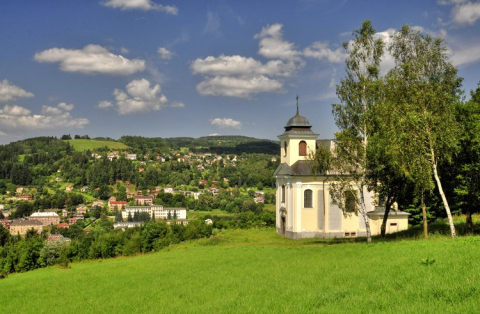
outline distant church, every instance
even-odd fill
[[[296,115],[289,119],[285,127],[285,132],[278,136],[281,143],[281,159],[280,164],[274,173],[276,181],[276,223],[277,233],[286,237],[294,239],[305,238],[337,238],[366,236],[365,222],[361,214],[356,213],[355,207],[345,209],[350,213],[345,214],[338,205],[333,204],[329,191],[330,182],[334,179],[332,175],[324,174],[313,175],[310,162],[307,157],[316,150],[319,145],[327,145],[332,149],[334,144],[333,140],[317,140],[318,135],[311,130],[311,125],[308,119],[299,114],[298,101],[297,95],[297,110]],[[372,236],[380,234],[380,227],[383,219],[384,209],[380,207],[375,208],[373,193],[366,191],[366,204]],[[408,229],[408,213],[393,210],[389,215],[386,232],[391,233]]]

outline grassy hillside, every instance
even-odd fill
[[[102,148],[106,146],[113,150],[118,149],[126,149],[130,147],[120,142],[104,140],[79,139],[72,139],[70,140],[66,140],[66,142],[68,142],[74,147],[76,151],[80,151],[91,150],[98,148]]]
[[[217,313],[454,313],[474,313],[480,311],[480,262],[479,237],[464,237],[454,240],[441,236],[434,236],[429,240],[405,240],[396,242],[350,243],[333,244],[339,241],[308,240],[294,241],[277,237],[272,229],[262,230],[235,230],[222,233],[211,239],[174,246],[169,250],[137,257],[74,263],[70,270],[53,267],[20,274],[14,274],[1,281],[0,303],[4,313]]]

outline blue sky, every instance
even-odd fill
[[[203,136],[212,134],[249,136],[276,140],[288,119],[295,114],[296,94],[300,96],[300,112],[310,120],[314,131],[324,138],[332,138],[336,129],[331,113],[331,104],[337,102],[335,86],[344,75],[345,54],[340,44],[351,39],[352,31],[360,27],[363,20],[370,19],[379,36],[388,40],[388,36],[405,24],[417,27],[430,34],[444,38],[450,52],[450,58],[463,78],[467,98],[480,79],[480,3],[466,0],[379,1],[315,0],[218,1],[210,0],[62,0],[3,0],[0,5],[0,138],[1,144],[40,135],[84,134],[116,138],[126,135],[153,137]],[[393,65],[388,55],[382,64],[384,73]]]

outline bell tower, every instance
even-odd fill
[[[297,99],[297,108],[296,115],[289,119],[289,120],[285,126],[285,132],[278,136],[281,143],[281,159],[280,163],[284,163],[291,167],[296,162],[300,160],[307,160],[309,155],[315,152],[316,148],[316,139],[319,135],[312,132],[310,123],[307,118],[304,117],[299,114],[299,98],[297,94],[296,101]]]

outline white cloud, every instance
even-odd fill
[[[161,59],[168,60],[169,60],[173,57],[173,53],[167,49],[163,47],[159,47],[157,51],[158,51],[159,54]]]
[[[184,108],[185,106],[186,105],[182,102],[174,101],[176,102],[172,102],[170,106],[170,107],[175,108]]]
[[[70,112],[64,110],[60,104],[56,107],[42,106],[42,110],[41,114],[31,114],[31,111],[23,107],[5,105],[0,111],[0,135],[6,136],[9,135],[15,135],[42,130],[52,130],[78,128],[82,128],[89,123],[89,119],[79,118],[75,118],[71,116]]]
[[[164,107],[167,101],[167,97],[163,94],[161,94],[161,86],[158,84],[150,88],[150,82],[144,78],[139,80],[134,80],[127,84],[126,88],[126,92],[116,88],[113,93],[115,100],[116,109],[120,115],[125,115],[150,112],[159,110]],[[99,108],[106,108],[110,106],[108,101],[104,101],[99,104]]]
[[[228,128],[241,129],[242,125],[243,124],[239,121],[234,120],[230,118],[217,118],[210,120],[211,125],[213,125],[219,128]]]
[[[5,102],[13,100],[17,98],[23,97],[30,98],[35,96],[31,93],[26,91],[19,87],[12,84],[6,79],[5,79],[0,82],[0,102]]]
[[[70,111],[73,110],[74,106],[73,104],[67,104],[63,102],[57,105],[57,107],[66,111]]]
[[[99,101],[98,108],[103,109],[105,109],[113,106],[112,102],[110,101],[101,101],[100,103]]]
[[[210,56],[204,59],[197,59],[192,63],[191,67],[194,74],[199,74],[217,76],[231,76],[252,75],[256,74],[278,76],[290,76],[295,72],[296,68],[295,64],[291,62],[286,63],[280,60],[272,60],[264,64],[252,58],[237,55],[229,56],[221,55],[217,57]]]
[[[480,17],[480,2],[474,2],[467,0],[438,0],[437,2],[441,5],[453,5],[452,12],[451,11],[452,18],[452,22],[460,26],[473,25]]]
[[[244,78],[240,77],[216,76],[212,78],[207,78],[197,85],[197,91],[202,95],[207,95],[220,96],[220,95],[233,97],[248,98],[253,94],[265,92],[279,92],[283,86],[282,82],[263,76],[257,76]]]
[[[90,44],[81,49],[52,48],[35,54],[34,59],[39,62],[59,63],[61,71],[74,72],[79,72],[85,74],[97,74],[120,75],[130,75],[145,69],[145,60],[137,59],[130,60],[120,55],[115,55],[102,46]]]
[[[297,60],[302,53],[296,50],[295,49],[294,44],[283,40],[283,36],[282,29],[283,25],[277,23],[270,26],[264,27],[260,33],[254,36],[255,39],[260,39],[259,44],[260,47],[258,53],[263,56],[267,58],[273,59],[290,60]]]
[[[28,115],[32,112],[31,111],[23,107],[15,105],[11,106],[7,105],[5,105],[3,109],[4,110],[0,110],[0,114],[3,114],[13,116],[23,116]]]
[[[103,5],[114,8],[118,8],[124,10],[132,10],[137,9],[146,11],[151,10],[155,10],[163,12],[168,14],[177,15],[178,13],[178,8],[174,6],[157,4],[149,0],[108,0],[102,3]]]
[[[331,63],[341,63],[345,61],[346,55],[343,48],[338,48],[333,50],[328,47],[328,43],[314,42],[311,46],[305,48],[303,52],[304,56],[320,60],[324,59]]]
[[[128,54],[129,52],[129,50],[127,48],[123,47],[121,47],[120,52],[123,54]]]
[[[452,13],[454,22],[459,25],[473,25],[480,17],[480,2],[473,3],[469,2],[455,6]]]
[[[474,63],[480,60],[480,44],[475,44],[477,45],[466,46],[468,47],[462,47],[456,50],[451,51],[451,60],[454,66],[458,67],[473,63]]]

